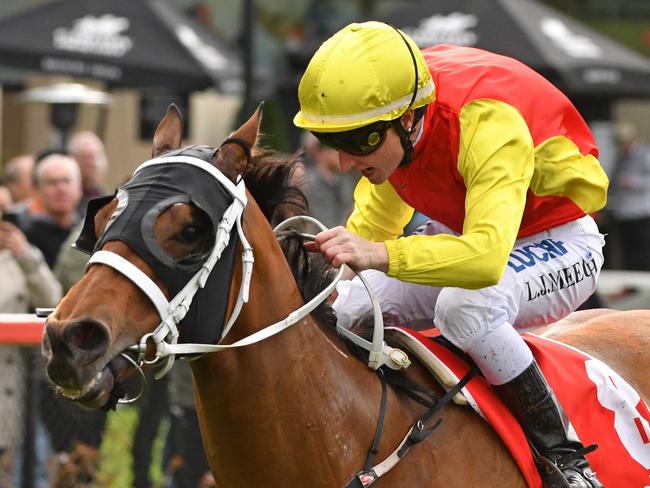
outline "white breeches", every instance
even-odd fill
[[[603,263],[602,247],[605,241],[592,217],[586,216],[577,220],[516,241],[499,284],[478,290],[455,288],[439,288],[399,281],[380,272],[371,270],[364,272],[382,304],[382,309],[397,316],[402,324],[433,318],[442,335],[471,356],[491,383],[502,384],[515,377],[531,364],[532,355],[512,326],[520,332],[556,321],[571,313],[595,291],[598,276]],[[360,279],[342,282],[337,286],[338,296],[333,305],[341,326],[348,327],[357,319],[371,311],[371,305]],[[416,233],[432,234],[452,232],[437,222],[431,222],[419,228]]]

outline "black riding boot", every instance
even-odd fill
[[[604,488],[596,477],[584,455],[596,447],[584,449],[562,408],[535,361],[533,363],[517,377],[504,385],[496,386],[495,389],[522,426],[529,440],[541,456],[551,461],[564,476],[565,480],[561,479],[555,468],[542,459],[537,463],[544,478],[546,474],[545,485],[551,488],[559,487],[574,488]]]

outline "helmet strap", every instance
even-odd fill
[[[412,128],[407,131],[404,127],[400,119],[397,119],[393,125],[398,135],[399,135],[404,154],[402,159],[399,165],[401,167],[408,165],[411,161],[413,156],[413,145],[410,139],[410,136],[413,125],[410,127]]]
[[[393,126],[400,138],[400,140],[404,153],[403,157],[399,165],[401,168],[407,165],[412,161],[414,149],[411,137],[412,132],[419,122],[424,114],[426,106],[420,107],[414,110],[414,116],[410,127],[407,132],[402,123],[401,118],[394,120]]]

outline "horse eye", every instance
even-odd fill
[[[188,225],[177,235],[176,239],[182,243],[192,243],[197,241],[200,236],[200,230],[198,226],[192,225]]]

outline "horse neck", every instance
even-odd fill
[[[248,303],[244,305],[240,315],[228,336],[228,342],[234,342],[256,332],[269,325],[280,321],[305,304],[285,257],[274,235],[270,226],[252,198],[245,212],[244,225],[244,232],[253,249],[255,260]],[[309,314],[287,330],[256,345],[239,349],[233,355],[246,354],[249,349],[256,349],[251,360],[260,365],[264,365],[266,370],[277,368],[279,363],[276,349],[280,348],[283,352],[279,357],[306,354],[313,355],[329,363],[340,362],[344,365],[352,364],[354,370],[359,363],[344,351],[344,346],[335,334],[330,334],[313,319]],[[241,281],[241,269],[237,267],[231,287],[231,303],[238,292]],[[322,364],[313,363],[313,367],[318,371],[322,370]],[[223,361],[217,361],[218,365],[223,366]],[[286,368],[280,364],[280,371]]]
[[[302,445],[305,431],[295,430],[295,421],[306,422],[316,431],[333,433],[319,436],[318,444],[312,451],[294,455],[316,455],[325,451],[342,451],[340,441],[335,433],[355,428],[355,424],[364,426],[369,434],[374,431],[374,415],[368,415],[368,401],[373,411],[379,406],[379,383],[366,366],[350,355],[336,335],[316,324],[309,315],[298,323],[277,335],[256,344],[231,351],[208,355],[193,363],[199,412],[203,412],[202,427],[207,451],[224,463],[232,462],[231,456],[239,449],[253,466],[257,461],[268,464],[268,444],[259,437],[266,438],[271,445]],[[255,263],[249,299],[233,328],[231,342],[283,319],[304,303],[282,252],[267,222],[256,208],[246,210],[245,232],[255,252]],[[264,412],[264,405],[272,405],[272,411]],[[275,417],[279,411],[283,420]]]

